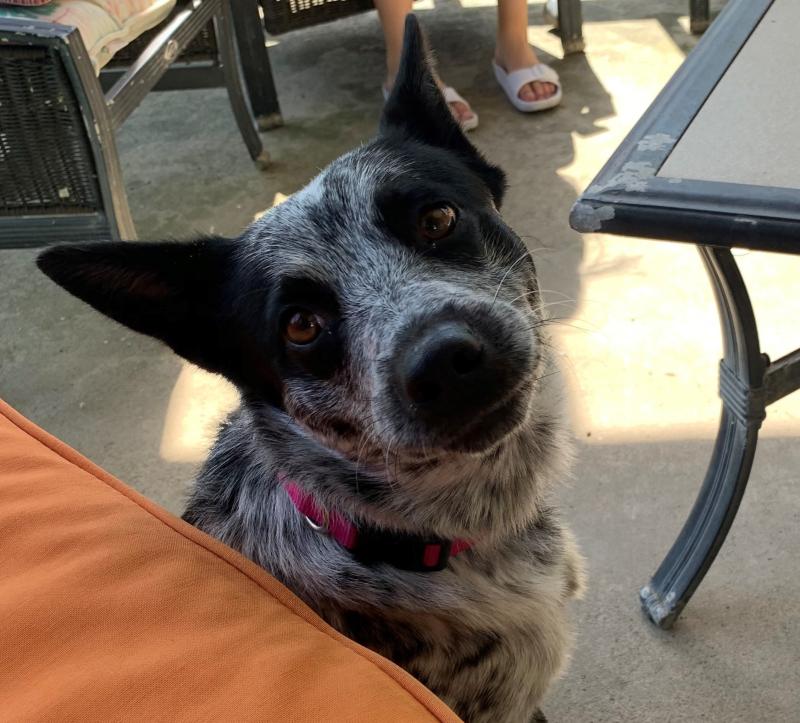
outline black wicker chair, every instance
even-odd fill
[[[272,35],[280,35],[290,31],[339,19],[352,15],[374,9],[373,0],[260,0],[264,16],[264,23],[268,33]]]
[[[126,68],[116,67],[103,76],[104,94],[78,31],[71,27],[31,20],[0,19],[0,248],[41,245],[54,241],[136,238],[124,188],[114,133],[185,49],[205,44],[206,78],[215,70],[219,80],[226,85],[235,118],[251,156],[262,165],[267,161],[240,79],[231,6],[240,3],[258,11],[254,0],[205,0],[179,4],[171,15],[137,44]],[[251,48],[244,47],[243,35],[239,37],[240,55],[267,56],[260,24]],[[171,75],[174,88],[182,76]]]

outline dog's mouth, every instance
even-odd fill
[[[445,433],[439,433],[428,430],[418,432],[413,439],[406,440],[393,436],[390,447],[394,454],[400,453],[410,462],[428,462],[442,454],[484,454],[490,452],[512,434],[525,420],[529,406],[532,384],[528,381],[521,384],[501,401],[459,428]],[[338,419],[322,418],[316,415],[308,415],[301,419],[295,418],[298,423],[324,444],[333,446],[345,454],[358,441],[359,456],[369,456],[371,446],[355,426]],[[383,455],[385,450],[374,449],[375,454]]]
[[[452,424],[449,430],[435,430],[418,426],[418,420],[409,420],[408,436],[403,439],[396,436],[392,437],[392,451],[399,453],[410,462],[428,462],[439,456],[457,454],[482,455],[491,453],[514,433],[524,422],[527,417],[530,406],[533,384],[532,380],[525,380],[494,405],[454,428]]]
[[[525,420],[529,406],[531,387],[531,382],[524,382],[499,404],[480,415],[455,433],[452,437],[438,445],[447,451],[476,454],[488,452],[509,437]]]

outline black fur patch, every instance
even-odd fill
[[[482,180],[491,193],[495,204],[499,209],[506,187],[505,174],[497,167],[487,162],[466,137],[452,115],[435,81],[427,60],[428,50],[417,20],[412,14],[406,20],[402,61],[392,92],[384,108],[380,126],[380,136],[405,144],[412,139],[427,145],[446,149],[461,158],[468,168]]]
[[[460,659],[454,660],[454,670],[461,670],[472,668],[486,662],[489,657],[498,650],[502,643],[502,636],[492,631],[476,633],[476,639],[474,643],[474,650]]]
[[[368,613],[352,611],[348,611],[343,614],[344,625],[347,635],[359,641],[371,649],[381,653],[403,667],[411,666],[415,659],[430,652],[430,644],[423,640],[415,628],[407,628],[400,622],[386,619],[374,612]]]
[[[259,331],[264,325],[259,306],[241,303],[251,289],[251,281],[236,262],[237,241],[215,237],[186,243],[166,242],[104,242],[58,246],[45,250],[37,259],[38,268],[68,291],[108,316],[138,332],[149,334],[163,341],[181,356],[210,371],[223,374],[241,386],[250,388],[275,401],[281,384],[272,364],[273,349],[269,348]]]

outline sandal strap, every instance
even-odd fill
[[[464,103],[466,105],[471,108],[469,104],[454,88],[450,86],[446,86],[442,91],[444,99],[448,104],[456,102]]]
[[[470,104],[451,86],[445,86],[442,93],[446,103],[448,104],[456,102],[464,103],[466,105],[471,108]],[[383,85],[381,85],[382,94],[385,102],[390,97],[390,91]]]
[[[513,88],[516,95],[526,85],[532,82],[548,82],[558,86],[560,82],[558,74],[551,67],[544,63],[539,63],[532,66],[520,69],[507,74],[506,79],[508,84]]]

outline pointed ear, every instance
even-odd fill
[[[238,286],[234,264],[235,241],[219,238],[207,238],[188,243],[168,242],[104,242],[62,245],[46,249],[37,259],[38,266],[49,277],[69,292],[118,322],[136,331],[160,339],[186,359],[208,370],[223,374],[236,383],[247,384],[258,377],[258,366],[267,366],[267,360],[259,360],[260,353],[246,332],[244,319],[236,313],[235,290]]]
[[[505,175],[501,169],[487,162],[467,138],[452,114],[436,82],[436,78],[426,41],[417,19],[412,13],[406,17],[403,51],[399,70],[391,93],[384,107],[380,123],[379,134],[384,137],[400,136],[449,150],[459,155],[468,166],[479,175],[490,191],[497,207],[501,204],[505,189]]]

